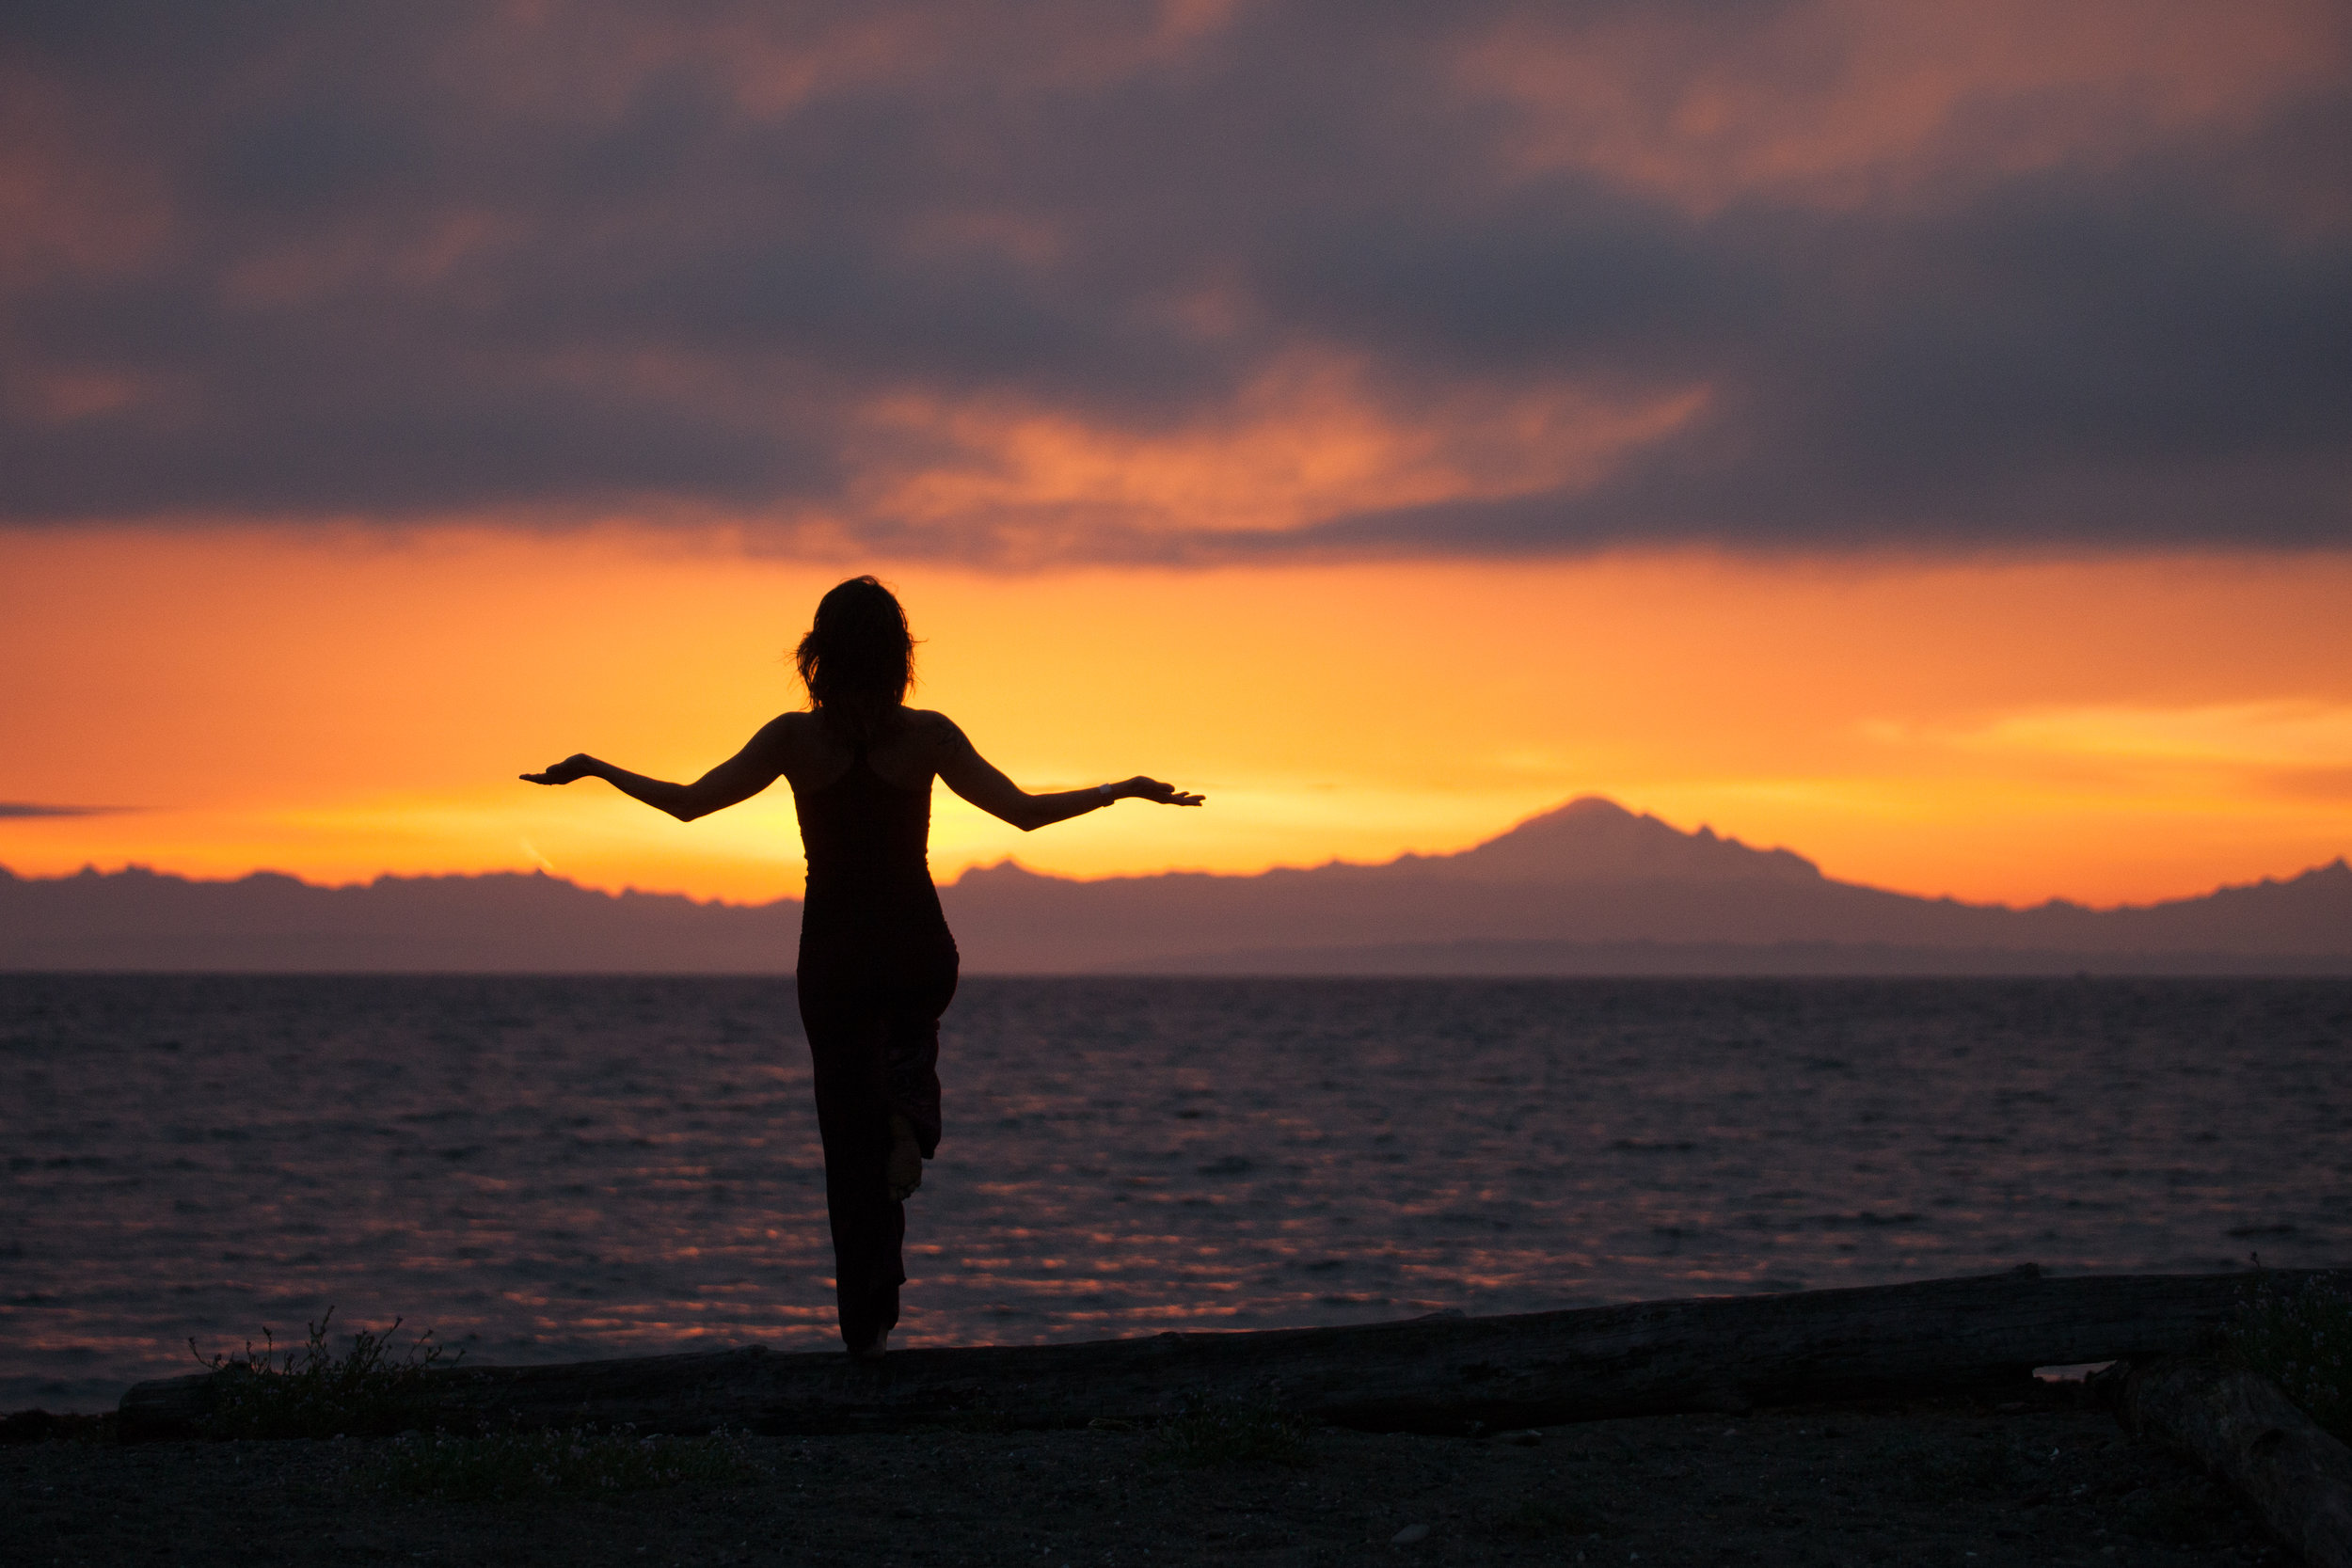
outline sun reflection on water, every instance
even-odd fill
[[[2335,1138],[2352,1090],[2352,986],[2328,982],[1384,982],[986,980],[967,982],[946,1029],[946,1139],[911,1208],[904,1345],[1049,1341],[1191,1328],[1257,1328],[1885,1281],[2007,1267],[2186,1269],[2343,1259],[2352,1219]],[[281,1339],[334,1304],[338,1323],[428,1326],[481,1361],[540,1361],[755,1341],[788,1350],[834,1348],[831,1263],[806,1064],[787,983],[754,979],[0,977],[0,1125],[8,1151],[0,1400],[92,1408],[135,1378],[193,1369],[184,1341],[228,1349],[270,1324]]]

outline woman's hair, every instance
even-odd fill
[[[818,711],[843,728],[850,739],[871,739],[874,728],[902,703],[913,679],[913,641],[903,609],[889,590],[869,574],[847,580],[829,591],[818,603],[812,627],[797,645],[794,662]]]

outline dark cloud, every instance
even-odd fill
[[[1592,8],[1121,5],[547,8],[541,21],[475,7],[101,4],[12,6],[0,24],[0,82],[18,88],[17,244],[0,251],[0,518],[23,527],[174,516],[555,518],[619,510],[762,523],[781,549],[810,518],[866,548],[957,555],[1191,558],[1294,552],[1528,554],[1692,541],[1767,549],[2345,546],[2352,541],[2352,90],[2338,64],[2250,85],[2216,65],[2215,111],[2170,113],[2122,71],[2096,90],[1969,80],[1931,136],[1896,127],[1807,176],[1749,152],[1853,111],[1839,85],[1868,66],[1791,3]],[[1264,417],[1267,381],[1297,363],[1343,368],[1352,394],[1394,429],[1447,428],[1459,498],[1382,507],[1306,498],[1290,524],[1243,528],[1078,497],[1010,493],[918,515],[887,498],[913,475],[997,475],[1009,460],[976,425],[1031,417],[1147,444]],[[1460,413],[1570,392],[1604,409],[1686,401],[1688,411],[1587,461],[1549,460],[1557,427],[1510,438]],[[1704,146],[1623,108],[1605,124],[1577,120],[1579,64],[1637,79],[1639,104],[1751,87],[1760,107]],[[1567,148],[1541,155],[1547,110],[1484,83],[1477,63],[1533,26],[1560,47]],[[2243,27],[2291,26],[2297,12],[2252,7]],[[1800,58],[1771,41],[1830,35]]]
[[[117,814],[131,808],[102,806],[97,807],[0,801],[0,819],[75,817]]]

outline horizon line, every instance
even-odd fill
[[[88,861],[75,870],[50,875],[24,875],[0,861],[0,882],[54,883],[140,874],[196,886],[226,887],[259,879],[281,879],[309,890],[326,892],[366,891],[387,883],[523,878],[560,883],[580,892],[614,899],[630,896],[678,899],[698,907],[755,911],[805,902],[801,895],[787,894],[771,899],[749,901],[628,884],[615,888],[594,884],[542,866],[419,872],[382,871],[347,881],[314,880],[301,874],[264,866],[231,875],[204,876],[128,860],[111,870]],[[2352,872],[2352,856],[2342,853],[2285,876],[2266,875],[2247,880],[2220,882],[2203,890],[2133,903],[2096,904],[2055,895],[2033,904],[1970,900],[1821,876],[1822,882],[1931,902],[1948,902],[1963,908],[2016,912],[2070,907],[2096,913],[2139,911],[2201,900],[2228,892],[2285,885],[2334,870]],[[1308,872],[1339,866],[1376,869],[1412,860],[1450,859],[1494,841],[1489,838],[1462,850],[1434,856],[1406,850],[1381,862],[1352,862],[1336,858],[1310,865],[1273,865],[1252,873],[1173,868],[1084,877],[1035,870],[1010,855],[992,863],[972,862],[937,886],[950,890],[976,873],[1010,870],[1041,879],[1080,886],[1189,876],[1244,882],[1282,871]],[[1717,841],[1761,854],[1773,853],[1717,834]],[[1627,879],[1596,883],[1668,879]],[[1699,834],[1669,829],[1688,839]]]

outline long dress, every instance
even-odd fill
[[[957,988],[958,955],[927,865],[930,793],[896,787],[873,769],[861,741],[847,770],[830,784],[794,796],[808,868],[797,974],[798,1006],[812,1053],[842,1338],[855,1352],[898,1323],[905,1206],[890,1197],[885,1171],[893,1112],[907,1118],[926,1160],[933,1155],[941,1135],[937,1023]]]

